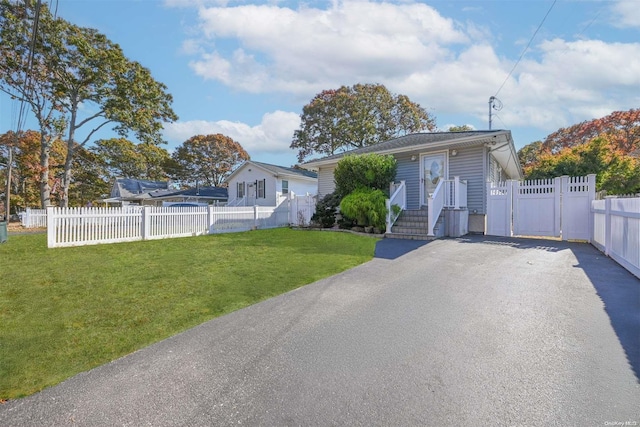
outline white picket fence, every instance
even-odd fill
[[[612,258],[640,279],[640,198],[620,198],[608,197],[603,200],[594,200],[591,204],[591,211],[593,215],[593,231],[591,243],[608,256]]]
[[[306,196],[295,196],[276,207],[251,206],[247,207],[156,207],[148,206],[142,207],[102,208],[98,207],[84,208],[47,208],[47,221],[48,244],[49,248],[170,238],[243,231],[257,229],[283,227],[291,225],[306,225],[315,211],[315,198]]]
[[[22,212],[18,214],[20,218],[21,225],[26,228],[43,228],[47,226],[47,211],[44,209],[35,209],[27,208],[25,212]]]

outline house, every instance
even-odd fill
[[[169,193],[150,193],[151,199],[158,205],[165,205],[168,203],[188,203],[218,205],[222,203],[226,203],[228,199],[228,193],[227,188],[217,187],[198,187],[182,190],[174,190]]]
[[[170,188],[170,183],[167,181],[155,181],[127,178],[119,178],[114,181],[109,198],[101,201],[108,204],[113,203],[117,203],[123,205],[144,205],[149,204],[153,205],[151,193],[154,193],[155,195],[168,194],[177,190]]]
[[[433,227],[438,219],[443,216],[442,211],[449,209],[463,212],[459,216],[451,217],[451,221],[461,222],[459,235],[468,232],[484,232],[487,207],[486,183],[522,178],[522,172],[510,130],[492,130],[484,131],[419,133],[407,135],[370,146],[306,162],[304,166],[318,172],[318,198],[335,191],[333,172],[339,160],[345,156],[369,153],[390,154],[396,158],[398,166],[396,178],[397,185],[392,188],[394,193],[399,192],[397,199],[391,200],[391,205],[396,204],[408,212],[404,215],[426,216],[430,206],[438,212],[438,218],[430,218],[430,225],[422,230],[398,230],[398,234],[434,235]],[[394,233],[389,223],[387,232]]]
[[[310,194],[315,196],[317,189],[317,174],[309,170],[285,167],[250,160],[245,162],[234,171],[225,181],[228,185],[229,201],[227,206],[278,206],[283,199],[290,193],[301,195]]]
[[[217,204],[226,202],[228,198],[227,189],[218,187],[202,187],[180,190],[170,181],[153,181],[128,178],[119,178],[114,181],[109,199],[101,200],[108,204],[114,203],[124,205],[139,205],[162,206],[164,202],[189,202],[198,203]]]

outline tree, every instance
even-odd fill
[[[196,135],[187,140],[175,150],[172,156],[176,169],[172,172],[175,178],[185,183],[191,184],[200,183],[209,186],[219,186],[230,173],[243,161],[249,160],[249,156],[240,144],[229,137],[219,134],[210,135]]]
[[[106,172],[106,180],[109,181],[117,177],[155,180],[160,180],[168,178],[165,168],[170,159],[170,154],[164,148],[154,145],[146,143],[136,144],[124,138],[110,138],[96,141],[89,151],[96,156],[96,161],[100,163],[104,168]]]
[[[82,147],[76,147],[73,168],[74,172],[73,179],[69,188],[69,206],[84,206],[97,200],[105,198],[110,192],[110,181],[107,172],[98,155],[93,152]]]
[[[557,153],[568,147],[574,147],[586,143],[599,136],[606,136],[616,149],[620,150],[622,153],[629,154],[635,150],[640,149],[640,109],[632,109],[627,111],[616,111],[607,116],[601,118],[583,122],[566,128],[562,128],[555,132],[547,136],[543,144],[545,150],[551,153]]]
[[[567,147],[555,154],[549,152],[541,154],[535,167],[530,169],[525,176],[526,179],[539,179],[559,177],[564,175],[573,176],[584,176],[592,173],[597,175],[596,186],[598,190],[605,190],[610,194],[624,194],[640,192],[640,160],[626,155],[616,148],[616,144],[603,137],[593,139],[587,143],[572,147]]]
[[[367,188],[380,190],[388,196],[390,184],[395,178],[397,170],[397,162],[393,156],[373,153],[361,155],[348,155],[339,161],[334,171],[334,178],[336,185],[335,191],[340,197],[344,197],[359,188]]]
[[[464,124],[466,125],[455,126],[451,126],[448,128],[448,132],[463,132],[472,131],[474,130],[471,126]]]
[[[55,99],[54,80],[46,63],[46,54],[51,52],[52,47],[47,38],[41,35],[57,32],[59,22],[53,19],[46,7],[29,7],[29,2],[19,2],[13,3],[8,0],[1,0],[0,5],[0,90],[8,94],[15,100],[28,104],[39,125],[39,150],[40,176],[38,177],[41,208],[50,205],[50,194],[49,163],[51,150],[54,143],[63,133],[65,125],[64,118],[59,116],[60,106]]]
[[[40,152],[41,136],[38,131],[28,130],[17,134],[12,131],[0,135],[0,163],[5,163],[7,150],[10,145],[13,149],[13,169],[11,189],[11,194],[16,205],[25,208],[39,205],[40,183],[41,175]],[[48,168],[55,173],[48,174],[47,188],[56,190],[50,196],[57,198],[60,186],[62,166],[66,152],[65,144],[58,138],[51,144]]]
[[[542,141],[536,141],[522,147],[517,153],[518,158],[523,170],[524,174],[526,175],[536,166],[538,161],[540,157],[544,152],[543,145]]]
[[[312,154],[330,155],[345,150],[367,146],[406,134],[426,130],[435,130],[435,119],[419,105],[409,100],[408,96],[391,94],[382,84],[357,84],[351,87],[343,86],[336,90],[325,90],[316,95],[303,109],[300,129],[295,131],[290,148],[298,150],[298,158],[300,162]]]
[[[74,154],[77,147],[83,147],[99,129],[110,123],[114,124],[114,130],[124,137],[131,131],[141,142],[154,143],[162,142],[161,136],[162,122],[178,119],[170,106],[173,98],[166,91],[166,86],[154,80],[149,71],[138,63],[127,59],[119,46],[94,29],[79,27],[59,18],[52,17],[46,5],[39,7],[38,32],[32,43],[18,17],[25,14],[25,7],[3,0],[3,16],[9,17],[2,21],[2,42],[10,41],[10,48],[2,51],[3,56],[12,59],[6,62],[6,71],[10,75],[36,75],[39,89],[36,94],[41,95],[57,114],[56,129],[63,125],[66,130],[67,154],[64,167],[62,194],[62,205],[67,206]],[[20,97],[30,104],[36,116],[43,115],[32,91],[23,89]],[[6,85],[18,91],[25,86],[24,79],[17,77],[13,79],[2,79]],[[88,128],[84,140],[76,140],[77,132],[82,128]],[[11,36],[16,28],[26,35],[20,37]],[[80,105],[93,112],[82,116]],[[49,131],[48,123],[41,123],[41,132]],[[37,58],[36,67],[32,67],[32,56]]]

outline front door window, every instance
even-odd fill
[[[423,167],[424,197],[424,202],[426,205],[428,197],[432,195],[440,181],[446,178],[446,153],[441,154],[427,155],[423,157],[422,163]]]

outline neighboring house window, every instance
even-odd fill
[[[266,198],[265,193],[265,181],[264,179],[262,180],[257,182],[257,197],[260,198]]]
[[[243,198],[245,194],[244,189],[245,189],[244,182],[238,182],[237,185],[237,198],[239,199]]]
[[[288,194],[289,191],[288,186],[288,182],[287,180],[283,180],[282,183],[282,194]]]

